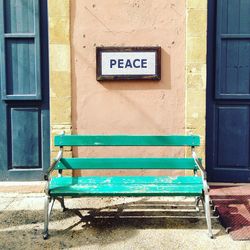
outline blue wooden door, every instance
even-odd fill
[[[47,22],[47,1],[31,0],[0,0],[0,97],[0,180],[20,180],[24,181],[33,180],[42,180],[44,171],[48,168],[49,162],[49,94],[48,67],[48,45]]]
[[[208,43],[207,66],[207,120],[206,149],[208,177],[210,181],[227,182],[250,182],[250,0],[210,0],[208,4]]]

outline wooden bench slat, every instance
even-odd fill
[[[166,136],[160,135],[158,136],[150,135],[95,135],[57,135],[54,142],[55,146],[200,146],[200,137],[195,135],[189,136],[176,135],[170,136]]]
[[[197,169],[197,167],[193,159],[194,158],[62,158],[55,168],[56,169]]]
[[[93,176],[91,177],[53,177],[50,183],[50,195],[53,196],[183,196],[197,196],[201,195],[203,187],[201,177],[197,176],[168,177],[138,176],[129,176],[105,177]]]
[[[174,177],[166,176],[82,176],[74,177],[68,176],[65,176],[61,177],[52,177],[51,182],[51,187],[59,185],[60,186],[66,185],[81,184],[96,184],[100,185],[105,184],[118,184],[122,183],[131,184],[137,183],[136,184],[171,184],[202,184],[202,178],[199,176],[172,176]]]

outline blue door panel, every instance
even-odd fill
[[[36,0],[0,0],[0,32],[1,60],[2,62],[0,66],[1,70],[1,95],[3,100],[42,100],[41,91],[41,66],[40,64],[41,60],[40,19],[40,4],[47,4],[42,1]]]
[[[223,97],[227,96],[232,97],[232,95],[238,95],[239,98],[242,98],[242,95],[248,97],[250,93],[250,40],[242,40],[232,39],[228,40],[224,39],[221,43],[221,55],[218,67],[219,67],[218,80],[217,78],[219,89],[217,89],[217,97]]]
[[[41,133],[40,129],[41,119],[40,120],[41,114],[39,108],[18,108],[10,108],[10,117],[8,118],[11,122],[11,127],[8,139],[9,141],[8,143],[10,146],[9,152],[12,153],[11,157],[8,158],[12,161],[7,164],[13,168],[41,168],[40,156],[41,154]]]
[[[249,164],[249,156],[248,152],[249,148],[249,106],[219,106],[215,112],[217,116],[215,120],[216,123],[215,126],[217,134],[215,138],[215,142],[216,144],[214,148],[216,149],[214,153],[216,156],[216,163],[217,168],[237,168],[239,169],[244,168],[248,168]]]
[[[220,29],[222,34],[249,34],[250,32],[250,24],[249,15],[250,11],[249,0],[220,0],[216,1],[212,0],[215,4],[217,3],[217,14],[218,18],[217,23],[217,27],[219,26]],[[213,10],[216,12],[216,9]]]
[[[0,181],[19,181],[42,180],[44,173],[48,167],[50,161],[49,157],[50,153],[49,140],[50,140],[49,119],[49,83],[48,42],[47,1],[31,0],[0,0],[0,90],[0,121]]]
[[[34,40],[31,38],[15,38],[6,40],[5,44],[6,52],[6,80],[7,84],[6,89],[6,96],[16,96],[21,95],[25,98],[25,95],[36,95],[37,89],[36,78],[35,55],[35,49]]]
[[[216,182],[250,182],[250,161],[249,157],[250,153],[250,14],[250,0],[212,0],[208,2],[208,24],[207,47],[207,88],[206,127],[206,166],[208,174],[208,180]]]
[[[34,14],[36,6],[35,5],[36,1],[35,3],[33,0],[5,0],[4,3],[4,14],[5,12],[4,19],[5,31],[8,33],[34,33],[35,29],[35,23]]]

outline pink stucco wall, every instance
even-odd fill
[[[107,0],[103,1],[81,0],[71,0],[71,7],[72,84],[73,133],[82,134],[184,134],[185,87],[185,1],[165,0]],[[96,81],[96,68],[95,47],[102,46],[162,46],[162,81],[101,82]],[[131,149],[121,147],[117,149],[87,148],[75,149],[74,155],[117,156],[143,156],[180,155],[184,153],[183,149],[172,149],[168,151],[164,148],[141,148]]]

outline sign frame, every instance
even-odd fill
[[[97,81],[102,81],[133,80],[150,80],[159,81],[161,78],[161,47],[159,46],[136,47],[119,47],[111,46],[109,47],[96,47],[96,77]],[[135,75],[130,74],[126,75],[116,74],[108,75],[102,74],[102,53],[104,52],[136,52],[155,52],[155,74],[133,74]]]

